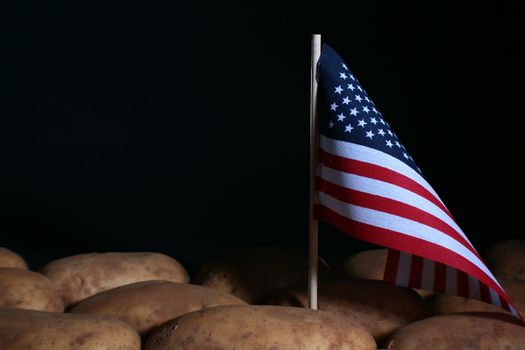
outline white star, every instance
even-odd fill
[[[385,121],[381,118],[380,117],[380,122],[384,125],[385,125]]]
[[[338,119],[338,121],[342,121],[347,117],[342,113],[337,115]]]
[[[348,124],[345,128],[345,132],[349,132],[350,133],[354,128],[350,125],[352,124]]]
[[[391,130],[389,129],[388,128],[387,133],[391,136],[393,136],[393,134]]]
[[[335,93],[341,94],[341,93],[343,90],[341,86],[341,85],[337,86],[335,89]]]
[[[350,102],[350,100],[348,96],[346,98],[345,96],[342,103],[345,104],[349,104]]]
[[[378,135],[379,134],[382,136],[386,135],[385,134],[384,130],[383,129],[379,129],[378,131]]]
[[[333,128],[334,124],[330,119],[329,124],[329,128]]]
[[[330,110],[333,111],[334,111],[339,107],[335,102],[330,105]]]
[[[356,108],[352,108],[350,111],[350,115],[357,116],[358,112]]]
[[[346,70],[348,70],[348,67],[343,63],[342,62],[342,67]]]
[[[372,139],[374,135],[371,130],[366,132],[366,137]]]
[[[370,122],[374,124],[375,125],[378,123],[376,119],[373,117],[370,119]]]
[[[408,153],[403,152],[403,155],[405,159],[408,159],[409,158],[407,154]]]
[[[360,85],[357,85],[357,89],[362,92],[363,90]]]
[[[355,101],[356,100],[360,102],[362,101],[362,99],[360,95],[356,95],[355,97]]]
[[[387,147],[392,148],[393,145],[391,141],[389,140],[386,141],[386,146],[389,146]]]
[[[366,101],[370,103],[371,102],[369,98],[366,96],[365,97],[365,101]]]
[[[374,107],[372,107],[372,111],[377,114],[378,112],[378,110]]]
[[[355,88],[353,84],[352,84],[347,84],[347,89],[350,89],[352,92]]]
[[[360,126],[364,128],[364,127],[367,123],[363,120],[365,119],[361,120],[358,121],[358,126]]]
[[[340,73],[340,78],[344,79],[345,80],[348,78],[346,74],[343,72],[344,73]]]
[[[395,141],[396,146],[399,147],[401,146],[399,142],[397,141]]]
[[[363,107],[363,112],[369,113],[370,109],[369,111],[369,108],[366,106]]]
[[[355,80],[355,77],[351,74],[349,75],[352,80]]]

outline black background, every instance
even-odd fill
[[[1,106],[0,145],[0,243],[26,256],[33,268],[61,256],[94,251],[161,251],[172,255],[191,267],[221,253],[225,248],[252,244],[306,246],[307,235],[308,121],[310,34],[318,31],[345,59],[465,231],[480,250],[499,240],[523,237],[522,220],[523,176],[517,165],[523,162],[523,63],[524,13],[516,1],[442,2],[361,1],[327,2],[232,1],[224,2],[170,1],[95,5],[90,2],[19,3],[8,10],[2,70],[5,99]],[[364,246],[322,225],[320,249],[325,258],[334,260]]]

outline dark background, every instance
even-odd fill
[[[470,238],[481,251],[496,241],[523,237],[522,221],[523,175],[518,166],[523,160],[523,63],[524,13],[516,1],[429,2],[373,1],[317,2],[314,6],[305,2],[259,1],[198,2],[190,0],[96,5],[69,1],[30,5],[19,2],[5,12],[8,18],[1,79],[4,86],[0,130],[0,243],[24,255],[34,269],[55,258],[83,252],[156,250],[170,254],[193,267],[233,246],[268,244],[306,247],[307,235],[308,121],[310,34],[317,32],[343,56]],[[364,246],[322,225],[320,249],[325,258],[333,261]]]

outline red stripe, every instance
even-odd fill
[[[440,219],[418,208],[399,201],[367,193],[346,188],[327,181],[319,177],[317,179],[319,190],[343,202],[396,215],[401,217],[415,221],[433,228],[446,234],[460,243],[481,260],[481,258],[477,252],[472,246],[464,237],[451,227]]]
[[[509,305],[503,298],[502,299],[500,295],[499,298],[502,306],[502,308],[507,309],[505,310],[510,311]]]
[[[408,287],[415,288],[421,288],[422,275],[423,269],[423,258],[419,256],[413,255],[412,260],[409,279],[409,283]]]
[[[427,199],[443,210],[452,220],[454,220],[451,214],[448,210],[438,198],[424,187],[410,178],[393,170],[370,163],[365,162],[334,155],[321,149],[319,151],[319,159],[322,164],[333,169],[366,177],[390,183],[415,193]]]
[[[434,291],[439,292],[445,292],[446,288],[446,265],[437,262],[435,263],[434,278]]]
[[[483,283],[480,280],[480,294],[481,300],[488,303],[492,303],[490,296],[489,290],[488,286]]]
[[[396,250],[388,249],[387,259],[385,269],[383,281],[393,284],[394,284],[399,264],[400,255],[400,251]]]
[[[396,231],[385,229],[351,220],[336,213],[330,209],[321,205],[319,208],[320,217],[333,225],[348,235],[352,236],[365,241],[410,253],[414,255],[422,256],[427,259],[436,261],[436,272],[439,268],[439,263],[445,264],[471,275],[484,283],[501,295],[505,300],[509,301],[508,297],[502,289],[486,274],[474,264],[462,256],[444,247],[418,238],[405,235]]]
[[[469,297],[469,286],[468,275],[462,271],[458,270],[457,271],[457,295],[463,297]]]

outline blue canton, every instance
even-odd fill
[[[319,127],[322,134],[330,138],[354,143],[370,147],[388,154],[402,161],[417,171],[421,172],[410,155],[394,133],[364,89],[340,56],[330,47],[325,44],[322,48],[322,53],[319,61],[318,76],[320,87],[322,91],[320,105],[320,123]]]

